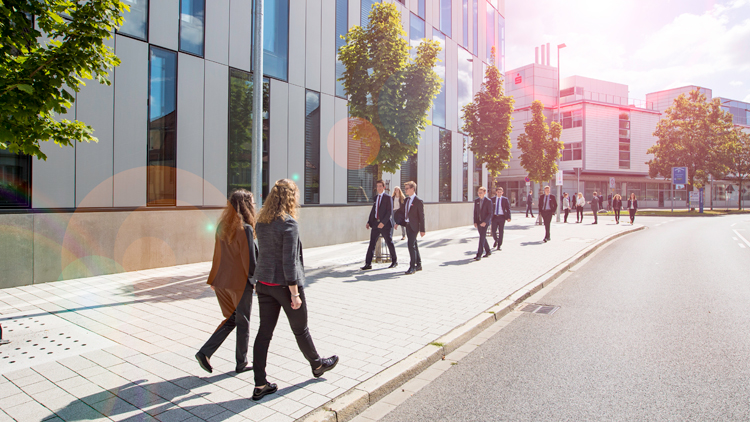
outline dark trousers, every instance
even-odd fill
[[[529,213],[531,213],[531,217],[534,217],[532,206],[532,204],[531,202],[527,202],[526,213],[526,217],[530,216],[529,215]]]
[[[236,326],[236,362],[238,370],[247,366],[247,355],[249,343],[249,322],[252,304],[253,288],[252,284],[246,282],[246,287],[236,308],[211,336],[205,344],[201,347],[200,352],[210,358],[222,344]],[[223,308],[228,301],[222,294],[229,293],[223,289],[217,288],[216,294]],[[230,310],[223,309],[226,314]]]
[[[598,223],[598,209],[592,209],[593,213],[594,221],[594,223]]]
[[[478,247],[477,256],[481,256],[484,249],[486,254],[492,254],[486,237],[487,235],[488,224],[483,227],[481,225],[477,225],[477,229],[479,233],[479,243]]]
[[[397,262],[396,250],[392,240],[392,228],[389,224],[385,224],[382,230],[375,227],[371,227],[371,236],[369,246],[366,255],[365,265],[369,266],[371,264],[378,238],[382,235],[385,242],[389,250],[393,264]]]
[[[541,213],[545,228],[545,239],[550,240],[550,228],[552,216],[554,215],[554,211],[550,210],[542,210]]]
[[[255,386],[262,386],[267,384],[266,374],[265,370],[269,346],[276,326],[281,309],[283,308],[297,343],[298,347],[313,369],[321,366],[321,359],[315,347],[307,326],[307,306],[303,287],[299,285],[298,290],[302,304],[300,308],[295,310],[291,308],[291,293],[288,286],[268,286],[257,282],[256,291],[258,298],[260,324],[254,344],[253,357],[253,365]]]
[[[578,206],[576,207],[577,215],[577,221],[583,221],[583,216],[584,208],[580,206]]]
[[[636,212],[636,210],[634,209],[629,209],[630,220],[632,224],[633,223],[635,218]]]
[[[570,212],[570,209],[565,209],[564,212],[564,223],[567,223],[567,219]]]
[[[617,223],[619,223],[620,216],[621,210],[619,209],[614,209],[615,218]]]
[[[504,227],[506,220],[505,215],[495,215],[492,219],[492,226],[491,230],[492,236],[494,240],[498,247],[502,247],[504,232]]]
[[[410,264],[409,268],[415,268],[421,266],[422,262],[417,243],[417,239],[418,233],[407,226],[407,247],[409,251],[410,259]]]

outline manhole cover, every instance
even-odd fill
[[[10,344],[0,345],[0,374],[34,366],[44,363],[54,361],[111,346],[116,344],[109,340],[55,315],[39,310],[0,316],[0,322],[3,328],[3,339],[10,340]]]
[[[523,312],[535,313],[540,314],[551,315],[557,311],[561,307],[557,306],[537,304],[527,304],[519,310]]]

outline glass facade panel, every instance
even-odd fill
[[[445,128],[446,126],[446,94],[445,90],[446,66],[446,55],[445,51],[446,45],[446,40],[444,35],[434,30],[433,35],[433,41],[436,41],[440,43],[441,50],[438,54],[438,61],[435,67],[435,70],[439,77],[443,80],[440,91],[433,101],[433,110],[432,123],[433,125]]]
[[[373,4],[379,3],[379,0],[361,0],[361,21],[360,26],[365,27],[369,22],[369,13],[371,12]]]
[[[463,201],[469,201],[468,190],[468,164],[469,150],[468,137],[463,135],[463,142],[462,165],[462,178],[463,182],[462,187],[462,195]]]
[[[473,4],[472,20],[473,26],[473,40],[472,51],[475,56],[479,56],[478,51],[478,36],[479,38],[478,29],[478,13],[479,15],[478,6],[478,0],[472,0]]]
[[[473,187],[472,192],[473,198],[477,198],[477,191],[482,182],[482,163],[478,159],[476,155],[473,155]]]
[[[205,8],[205,0],[181,0],[180,25],[180,42],[179,47],[181,51],[203,57],[204,53],[204,30]]]
[[[263,69],[264,75],[286,81],[288,76],[288,45],[289,23],[289,0],[265,0],[264,7],[263,46],[264,50],[263,63]]]
[[[148,40],[148,0],[122,0],[125,4],[129,6],[130,10],[123,13],[123,24],[117,31],[117,33],[130,36],[144,40]]]
[[[458,127],[461,131],[464,123],[463,118],[463,113],[462,108],[467,104],[472,101],[473,91],[473,84],[472,69],[473,57],[468,51],[458,47],[458,57],[457,92],[458,120]]]
[[[619,169],[630,169],[630,110],[620,110],[619,119]]]
[[[177,91],[176,87],[177,61],[177,53],[155,47],[151,47],[150,51],[149,92],[149,121],[147,167],[147,205],[163,206],[168,205],[175,205],[176,195],[176,145],[177,115],[176,111]]]
[[[28,208],[31,204],[30,197],[31,157],[29,156],[10,153],[4,150],[0,150],[0,208]]]
[[[492,49],[495,45],[496,41],[495,30],[495,18],[496,12],[491,7],[487,7],[486,28],[486,62],[492,64],[491,57],[492,53]]]
[[[321,149],[320,142],[320,94],[313,91],[306,91],[306,98],[305,139],[305,161],[304,184],[304,204],[320,204],[320,153]]]
[[[462,43],[463,47],[468,48],[469,42],[469,0],[462,0]]]
[[[348,0],[336,0],[336,21],[335,25],[336,37],[335,43],[337,52],[336,71],[336,95],[343,98],[346,96],[343,82],[338,79],[344,76],[345,68],[342,62],[338,59],[338,52],[341,47],[345,45],[345,40],[341,37],[346,35],[348,31]]]
[[[451,202],[452,178],[452,131],[441,129],[439,131],[439,202]]]
[[[247,72],[234,69],[230,69],[229,87],[230,91],[229,106],[229,134],[228,181],[227,192],[230,193],[237,189],[252,190],[251,181],[252,151],[252,105],[253,89],[252,74]],[[269,80],[264,78],[263,101],[263,138],[262,196],[266,197],[268,192],[269,136],[270,121],[269,116]]]
[[[452,0],[440,0],[440,29],[447,37],[452,37]]]
[[[426,13],[425,0],[417,0],[418,2],[418,15],[423,19],[427,18],[426,17]]]
[[[411,46],[410,54],[412,58],[416,57],[417,48],[422,41],[425,37],[425,24],[424,20],[413,14],[410,14],[410,29],[409,33],[410,39],[410,48]]]
[[[496,65],[503,75],[505,71],[505,20],[503,16],[498,13],[497,15],[498,25],[498,37],[497,54],[497,58]]]
[[[350,118],[348,122],[347,166],[347,202],[352,203],[365,203],[370,202],[373,197],[376,190],[375,185],[375,181],[377,177],[377,165],[369,165],[374,158],[371,153],[373,151],[365,145],[362,141],[353,139],[351,135],[354,128],[358,121],[356,118]]]
[[[412,182],[418,183],[418,155],[415,153],[402,163],[400,170],[401,171],[400,176],[401,188],[403,189],[404,184],[409,181],[414,181]]]

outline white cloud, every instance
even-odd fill
[[[738,81],[734,80],[736,81],[731,81],[730,84],[732,86],[742,86],[743,84],[743,82],[742,81]]]

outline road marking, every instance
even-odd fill
[[[734,223],[730,226],[733,227],[738,223]]]
[[[741,243],[738,243],[739,247],[744,248],[745,248],[745,245]]]
[[[737,230],[733,230],[742,241],[748,246],[750,246],[750,242],[741,235]]]
[[[731,238],[735,241],[738,241],[738,238],[734,237]]]

